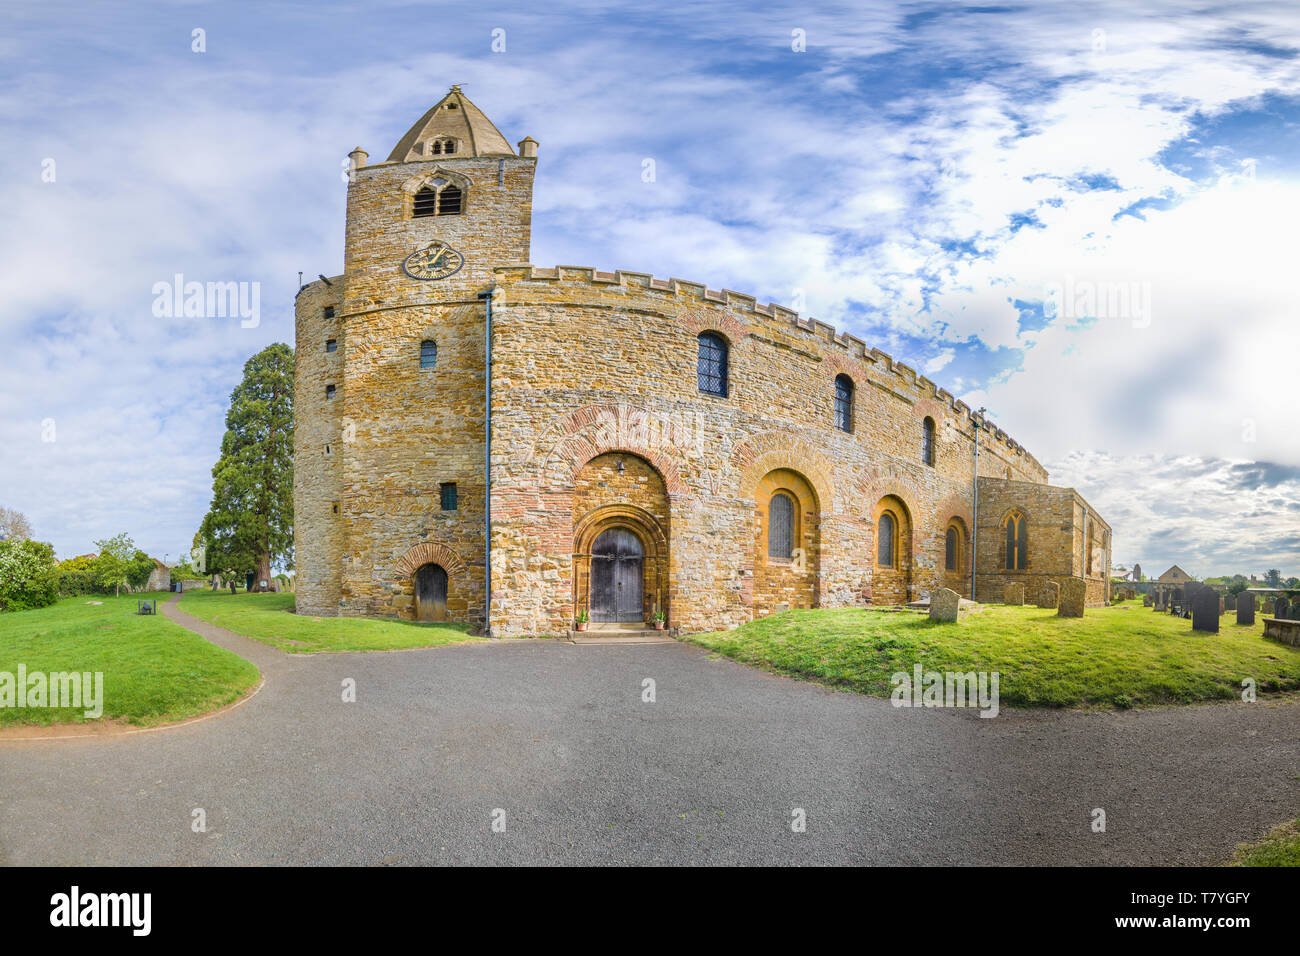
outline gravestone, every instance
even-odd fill
[[[1041,608],[1057,608],[1059,597],[1059,585],[1055,582],[1045,582],[1041,587],[1039,592],[1038,605]]]
[[[1153,602],[1152,598],[1150,594],[1144,594],[1143,601],[1143,607],[1153,607]]]
[[[1067,578],[1061,584],[1058,605],[1058,616],[1067,617],[1082,617],[1084,613],[1084,607],[1086,595],[1086,583],[1080,578]]]
[[[1288,604],[1285,597],[1278,597],[1274,604],[1273,617],[1283,619],[1287,618],[1288,610]]]
[[[1236,596],[1236,623],[1250,625],[1255,624],[1255,603],[1254,596],[1243,591]]]
[[[1289,610],[1288,619],[1293,620],[1300,620],[1300,598],[1295,599],[1297,600],[1291,602]]]
[[[1195,592],[1192,599],[1192,630],[1214,633],[1218,633],[1220,620],[1219,609],[1222,601],[1213,590],[1207,587],[1202,587]]]
[[[951,623],[957,621],[960,597],[957,592],[944,588],[940,588],[933,592],[930,599],[929,616],[932,621]]]
[[[1006,586],[1004,594],[1004,603],[1008,605],[1013,605],[1020,606],[1024,604],[1024,588],[1023,584],[1017,583],[1013,583]]]
[[[1190,582],[1184,586],[1182,594],[1182,603],[1185,609],[1190,609],[1194,602],[1196,594],[1200,591],[1203,586],[1196,582]]]

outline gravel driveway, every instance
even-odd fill
[[[0,862],[8,864],[811,864],[1208,864],[1223,861],[1237,844],[1300,812],[1300,704],[1296,700],[1102,713],[1010,711],[990,721],[967,711],[913,710],[764,673],[683,644],[577,646],[555,641],[510,641],[388,653],[292,656],[198,621],[169,603],[163,613],[257,663],[267,683],[249,702],[213,719],[161,732],[100,739],[0,744]],[[1091,832],[1093,807],[1106,810],[1106,833]],[[356,680],[357,702],[341,702],[342,681]],[[206,833],[191,828],[195,808],[205,810]],[[806,833],[790,828],[796,808],[806,814]],[[642,702],[645,678],[655,681],[655,703]]]

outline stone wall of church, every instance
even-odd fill
[[[1001,604],[1007,584],[1023,584],[1026,602],[1036,602],[1048,581],[1059,585],[1068,577],[1083,577],[1087,585],[1085,602],[1096,607],[1107,602],[1105,569],[1109,568],[1109,527],[1074,489],[1043,484],[980,476],[979,485],[979,517],[977,552],[976,601]],[[1017,510],[1028,521],[1027,561],[1024,570],[1007,570],[1006,519]],[[1089,521],[1095,530],[1092,566],[1088,567],[1085,549]]]
[[[343,544],[343,528],[339,505],[342,497],[342,449],[341,404],[336,393],[344,378],[344,349],[341,313],[342,277],[334,277],[330,286],[320,280],[301,289],[295,303],[296,338],[294,408],[294,470],[296,598],[298,612],[316,615],[335,615],[339,609]],[[336,385],[335,399],[327,398],[326,391],[328,385]],[[326,342],[335,341],[335,351],[327,351]],[[335,311],[333,317],[326,317],[327,306]]]
[[[781,606],[893,603],[921,596],[952,578],[944,566],[944,534],[952,519],[970,528],[973,473],[972,424],[967,407],[892,358],[820,323],[800,323],[793,314],[733,293],[715,293],[693,284],[573,268],[501,267],[494,302],[493,528],[494,632],[512,634],[566,631],[583,597],[572,570],[574,478],[590,459],[616,450],[639,456],[662,476],[670,503],[670,625],[692,631],[733,626]],[[813,562],[807,588],[764,559],[764,480],[785,468],[806,479],[819,509],[801,523],[802,545]],[[1044,468],[1002,432],[985,425],[979,470],[1036,485],[1047,480]],[[725,398],[699,393],[696,377],[697,335],[705,330],[720,332],[730,343],[730,391]],[[894,569],[875,574],[876,506],[887,497],[901,502],[908,514]],[[847,434],[834,425],[834,379],[842,373],[854,379],[853,430]],[[936,424],[935,464],[921,462],[922,422],[928,416]]]

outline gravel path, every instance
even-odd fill
[[[1300,813],[1300,701],[1226,704],[1112,713],[1009,711],[990,721],[967,711],[913,710],[764,673],[685,644],[576,646],[556,641],[509,641],[373,654],[290,655],[199,621],[168,602],[165,615],[258,664],[267,683],[248,703],[212,720],[156,733],[102,739],[0,744],[0,863],[13,864],[683,864],[773,863],[1214,864],[1227,858],[1236,845]],[[1107,811],[1106,833],[1090,831],[1093,807]],[[807,832],[791,832],[793,809],[806,811]],[[357,702],[342,703],[341,684],[355,679]],[[656,703],[641,701],[644,678],[655,680]],[[195,808],[206,811],[206,833],[190,827]],[[505,832],[492,830],[496,810],[504,811]]]

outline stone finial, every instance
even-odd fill
[[[537,154],[538,144],[530,135],[518,143],[519,153],[520,157],[525,158],[536,158]]]

